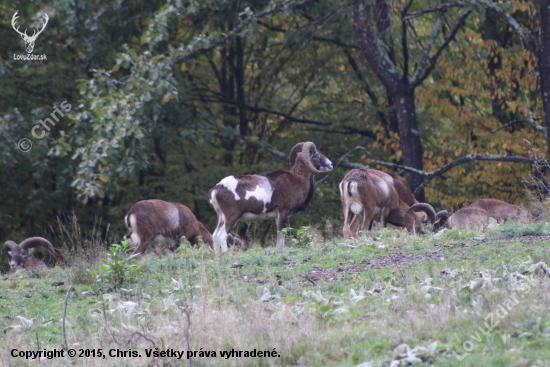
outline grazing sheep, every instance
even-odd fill
[[[36,247],[42,246],[48,251],[51,256],[55,257],[55,253],[53,245],[46,239],[41,237],[31,237],[18,244],[13,241],[9,240],[4,243],[4,251],[10,258],[10,270],[16,270],[24,268],[32,268],[46,266],[45,262],[36,259],[33,253]]]
[[[400,200],[409,206],[419,203],[414,196],[409,186],[404,178],[394,173],[388,173],[381,171],[373,169],[355,169],[349,172],[351,173],[353,171],[370,173],[376,175],[381,178],[389,184],[394,186],[396,190]],[[361,223],[361,217],[355,215],[350,225],[351,233],[357,233],[359,226]],[[373,228],[372,227],[372,221],[369,225],[369,229]]]
[[[212,244],[212,236],[202,223],[198,221],[189,208],[182,204],[178,203],[173,203],[160,200],[152,199],[137,202],[129,211],[125,218],[125,223],[128,229],[125,239],[130,240],[136,248],[134,252],[143,254],[152,242],[166,238],[172,242],[172,245],[177,247],[182,236],[185,236],[188,241],[194,245],[199,243],[199,235],[204,242],[210,245]]]
[[[488,225],[489,221],[490,215],[487,211],[478,207],[466,207],[457,211],[450,216],[446,210],[441,211],[436,214],[436,218],[439,220],[440,226],[444,225],[451,229],[456,228],[463,230],[481,229]]]
[[[229,176],[220,181],[209,193],[210,202],[216,211],[218,218],[218,223],[213,235],[213,246],[215,251],[221,249],[227,252],[227,240],[228,234],[238,221],[247,222],[265,220],[271,218],[276,219],[277,227],[277,248],[281,250],[284,246],[284,237],[282,230],[285,226],[287,218],[297,212],[306,210],[313,195],[314,189],[313,175],[329,171],[333,168],[331,161],[319,153],[312,142],[298,143],[291,151],[290,159],[292,166],[290,171],[278,170],[256,175]]]
[[[379,213],[379,220],[383,228],[387,222],[398,226],[402,226],[412,233],[420,233],[427,224],[427,218],[432,225],[435,220],[435,211],[428,203],[415,203],[411,206],[407,205],[401,198],[393,182],[394,178],[385,176],[384,172],[374,170],[354,169],[347,174],[339,185],[340,194],[344,213],[344,223],[343,232],[345,239],[357,235],[358,230],[371,229],[373,216]],[[356,216],[361,214],[364,216],[360,226],[351,226]],[[422,210],[425,214],[415,213]],[[405,191],[404,187],[400,187],[400,191]],[[411,193],[411,197],[416,201]]]
[[[497,222],[500,223],[509,219],[515,220],[520,219],[522,214],[522,210],[518,206],[510,204],[500,200],[495,199],[485,198],[486,199],[481,199],[474,202],[468,207],[472,208],[476,207],[487,211],[492,218],[496,219]]]
[[[495,199],[485,198],[487,199],[480,199],[474,202],[468,207],[460,209],[450,216],[448,212],[444,210],[435,214],[440,227],[444,225],[449,228],[457,228],[463,230],[481,229],[488,225],[490,218],[494,218],[499,224],[509,219],[516,220],[520,219],[525,213],[517,206]]]

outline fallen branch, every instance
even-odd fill
[[[306,274],[305,276],[304,276],[306,280],[307,280],[315,286],[317,286],[316,282],[313,280]]]
[[[64,341],[63,349],[68,352],[68,345],[65,326],[66,324],[66,316],[68,300],[70,294],[73,289],[72,285],[70,285],[67,292],[64,305],[64,312],[62,322],[62,329]]]

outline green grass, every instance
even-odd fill
[[[147,365],[246,366],[294,365],[301,366],[384,366],[411,363],[441,366],[550,366],[550,248],[549,225],[544,223],[524,225],[509,223],[500,226],[493,223],[484,233],[452,230],[434,235],[417,236],[390,229],[373,233],[359,240],[308,241],[303,232],[296,246],[279,251],[271,247],[215,254],[207,247],[182,246],[178,252],[161,257],[151,255],[139,260],[140,267],[125,279],[114,279],[109,275],[85,278],[82,270],[87,260],[69,267],[32,272],[24,271],[3,276],[0,287],[0,325],[2,331],[0,359],[4,365],[35,365],[34,361],[10,357],[10,349],[31,350],[60,348],[65,343],[62,328],[65,299],[70,283],[74,288],[67,301],[66,337],[69,348],[130,351],[137,351],[141,357],[74,357],[76,365]],[[275,348],[279,358],[222,358],[219,351],[271,351]],[[147,357],[145,351],[156,348],[161,351],[173,349],[184,353],[183,359]],[[40,359],[46,365],[71,364],[72,358]],[[484,324],[490,314],[498,325],[488,332]],[[216,358],[198,356],[205,351],[216,351]],[[187,350],[196,351],[196,358],[186,359]],[[125,263],[120,263],[119,276],[125,277]],[[97,262],[89,260],[92,270],[98,270]],[[66,282],[61,286],[51,286],[58,281]],[[104,253],[103,264],[110,259]],[[108,287],[110,281],[118,287]]]

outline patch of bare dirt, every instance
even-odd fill
[[[529,236],[524,236],[518,237],[521,242],[527,244],[533,244],[538,241],[546,241],[550,240],[550,235],[532,236],[531,236],[527,235]]]
[[[453,249],[459,247],[468,247],[472,246],[466,243],[458,243],[460,244],[443,245],[443,247],[449,249]]]
[[[444,256],[441,251],[418,254],[412,254],[396,253],[389,256],[383,256],[375,258],[362,260],[358,263],[354,263],[350,265],[346,265],[342,264],[336,268],[330,268],[322,269],[317,266],[313,266],[308,273],[304,275],[304,278],[313,283],[321,279],[324,279],[329,281],[342,280],[346,280],[345,276],[350,273],[357,273],[362,272],[368,269],[378,269],[382,267],[393,266],[399,265],[405,263],[412,263],[426,259],[439,260],[444,260]]]

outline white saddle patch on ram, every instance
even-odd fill
[[[266,205],[271,202],[273,191],[271,184],[267,178],[261,176],[257,176],[258,182],[254,190],[250,191],[248,190],[246,191],[245,200],[249,200],[250,198],[254,198],[261,202],[263,202],[264,206],[262,213],[266,213],[267,209]]]
[[[228,176],[220,181],[218,184],[223,186],[227,188],[230,192],[232,192],[234,196],[236,201],[240,200],[240,198],[236,191],[237,185],[238,187],[239,181],[233,176]]]

